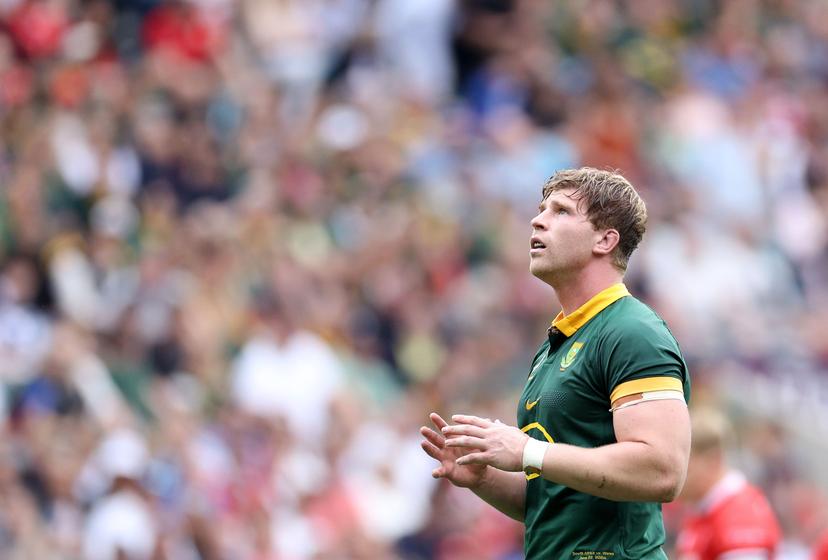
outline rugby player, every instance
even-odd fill
[[[530,272],[553,288],[562,307],[534,357],[518,404],[517,427],[473,415],[453,415],[451,425],[435,412],[429,416],[435,428],[421,427],[423,450],[440,463],[432,475],[469,489],[493,506],[525,524],[526,559],[604,560],[609,559],[666,559],[662,546],[665,538],[660,503],[673,500],[681,490],[685,478],[690,447],[690,429],[687,405],[690,389],[689,374],[678,345],[662,319],[653,310],[630,295],[623,282],[627,264],[646,230],[646,206],[630,183],[618,173],[588,168],[556,172],[544,185],[538,214],[531,221]]]

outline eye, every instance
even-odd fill
[[[558,214],[562,214],[564,215],[569,214],[569,212],[566,208],[560,207],[556,210],[557,215]]]

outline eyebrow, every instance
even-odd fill
[[[554,200],[556,201],[552,201],[551,205],[561,207],[568,210],[577,210],[577,206],[574,207],[570,204],[565,203],[558,200]],[[546,209],[548,197],[542,201],[539,205],[538,210],[542,212]],[[565,198],[570,198],[569,196]]]

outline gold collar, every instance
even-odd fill
[[[552,322],[552,326],[556,328],[561,332],[568,337],[571,336],[580,328],[604,309],[619,299],[626,296],[630,295],[628,290],[623,283],[619,283],[605,289],[594,296],[571,314],[564,316],[562,310]]]

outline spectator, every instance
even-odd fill
[[[729,447],[730,429],[725,418],[714,410],[696,409],[691,412],[692,436],[691,458],[686,481],[680,499],[690,505],[690,511],[681,528],[676,546],[678,557],[711,560],[727,558],[760,559],[774,559],[781,536],[779,525],[767,499],[759,489],[748,483],[742,473],[729,467],[725,455]]]

